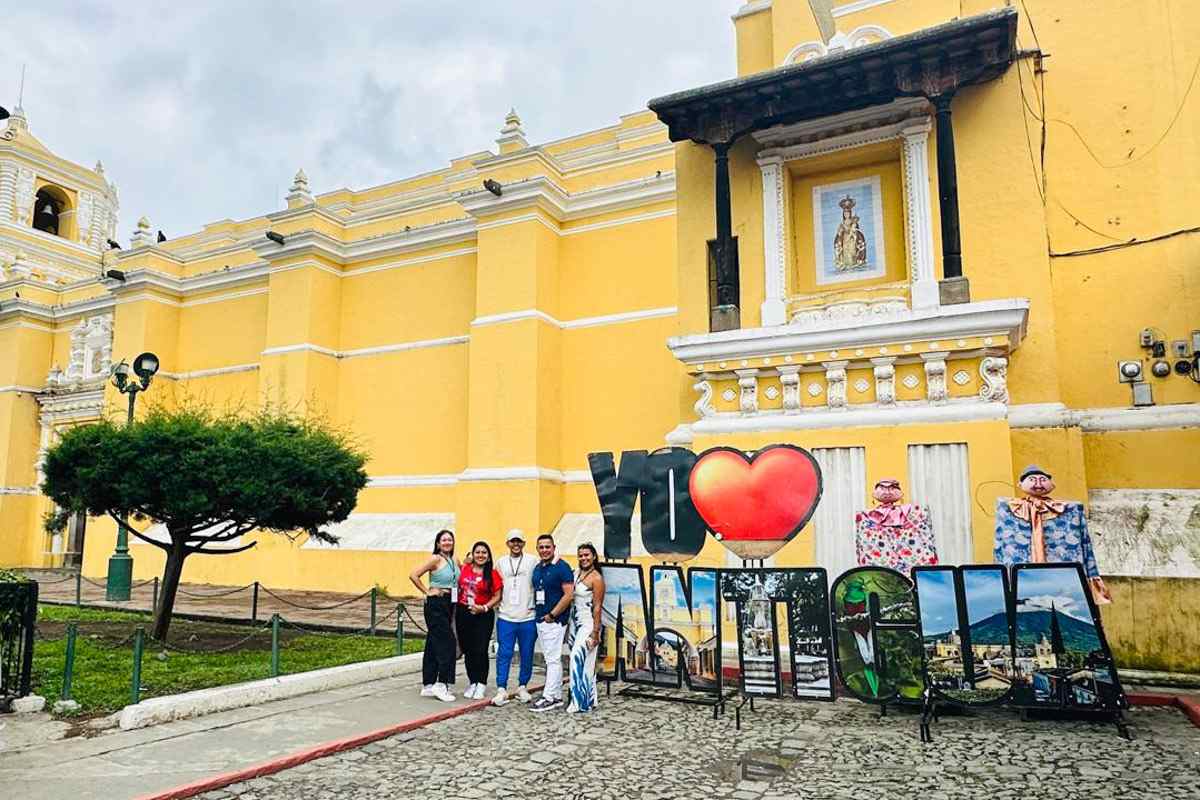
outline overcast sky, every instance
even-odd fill
[[[507,108],[516,106],[532,144],[612,124],[654,96],[732,77],[736,69],[731,15],[741,0],[525,0],[521,2],[312,2],[274,3],[228,0],[165,3],[60,1],[51,3],[10,3],[3,12],[4,41],[0,48],[0,106],[15,106],[22,63],[28,66],[24,103],[33,133],[57,154],[91,167],[100,158],[121,192],[120,240],[125,241],[143,213],[171,237],[195,231],[208,221],[243,218],[281,208],[293,173],[303,166],[316,193],[343,187],[362,188],[445,166],[452,157],[493,148]]]

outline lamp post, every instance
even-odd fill
[[[136,397],[138,393],[147,389],[160,366],[159,357],[146,351],[135,358],[132,367],[123,360],[112,368],[112,384],[122,393],[128,395],[127,425],[133,422]],[[106,588],[106,601],[126,601],[130,599],[133,561],[128,548],[128,524],[127,517],[119,523],[115,551],[109,561]]]

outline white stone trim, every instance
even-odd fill
[[[757,432],[860,427],[889,427],[912,424],[938,424],[950,422],[967,422],[1004,419],[1006,405],[970,399],[934,406],[922,401],[903,401],[889,407],[881,407],[876,404],[853,405],[838,409],[823,408],[798,414],[768,411],[751,416],[743,416],[737,413],[723,413],[696,421],[687,426],[689,436],[731,434]],[[678,438],[681,434],[673,430],[672,434]]]
[[[510,467],[469,468],[460,473],[446,474],[421,474],[372,476],[369,480],[367,488],[406,488],[432,486],[452,486],[462,482],[546,481],[559,484],[570,483],[592,483],[590,470],[560,470],[537,466],[517,466]]]
[[[485,467],[468,468],[458,475],[458,481],[463,482],[520,481],[546,481],[556,483],[565,483],[567,479],[563,471],[537,466],[518,466],[516,467]]]
[[[389,475],[373,476],[369,478],[367,488],[406,488],[432,486],[454,486],[458,481],[458,474],[426,474],[422,475]]]
[[[43,390],[36,387],[24,385],[13,384],[13,385],[0,386],[0,393],[26,393],[37,394]]]
[[[623,217],[618,219],[582,225],[568,229],[557,231],[562,236],[570,236],[635,223],[676,216],[676,208],[670,208],[657,211]]]
[[[762,326],[782,325],[787,322],[787,270],[789,265],[786,227],[785,174],[782,159],[770,159],[760,163],[762,177],[763,207],[764,284],[765,298],[761,307]]]
[[[536,309],[528,309],[478,317],[470,323],[473,328],[530,319],[538,319],[561,329],[574,329],[626,323],[674,315],[678,313],[677,307],[661,307],[655,308],[561,321],[546,313]]]
[[[16,321],[0,325],[0,331],[11,329],[28,329],[48,333],[54,333],[57,331],[52,327],[21,320]]]
[[[221,302],[253,296],[261,295],[269,293],[269,288],[265,287],[236,291],[214,296],[182,301],[179,306],[185,308]]]
[[[1081,409],[1068,409],[1063,403],[1018,404],[1009,407],[1008,416],[1010,427],[1022,429],[1035,428],[1079,428],[1085,432],[1133,431],[1200,427],[1200,403],[1164,405],[1139,408],[1127,407]]]
[[[204,369],[178,373],[165,371],[160,371],[158,375],[172,380],[183,381],[258,370],[261,366],[257,363],[248,363],[246,364]]]
[[[736,11],[730,18],[736,22],[739,19],[772,9],[772,0],[748,0],[745,5]]]
[[[508,312],[478,317],[471,321],[471,327],[481,327],[489,325],[506,323],[531,319],[537,319],[557,327],[562,328],[562,323],[548,314],[536,309],[526,309],[518,311]]]
[[[930,403],[939,404],[946,402],[949,397],[946,381],[947,363],[947,354],[943,352],[922,354],[926,383],[926,398]]]
[[[421,257],[413,258],[385,264],[355,269],[348,269],[341,273],[341,277],[355,277],[372,273],[411,266],[425,263],[468,255],[476,254],[478,250],[476,246],[472,246]]]
[[[791,326],[765,327],[671,337],[667,345],[678,360],[690,365],[792,353],[798,351],[825,351],[849,347],[864,348],[901,342],[920,342],[988,336],[1008,336],[1008,350],[1015,350],[1024,337],[1030,303],[1028,299],[1014,298],[918,309],[879,320],[866,319],[849,328],[837,321],[798,330]]]
[[[935,274],[933,239],[933,222],[928,155],[928,140],[931,127],[928,117],[901,129],[902,155],[902,168],[905,202],[905,228],[911,287],[911,305],[915,308],[937,307],[940,303],[940,293]]]
[[[834,18],[845,16],[875,7],[893,2],[895,0],[857,0],[834,8],[831,13]]]
[[[0,486],[0,495],[38,495],[39,491],[37,487],[6,486]]]
[[[755,368],[734,370],[737,376],[739,388],[739,407],[741,414],[750,415],[757,413],[759,409],[758,388],[758,378],[759,370]]]
[[[468,343],[470,336],[455,336],[393,344],[347,350],[338,352],[337,357],[346,359],[364,356],[383,354],[436,347],[456,345]]]
[[[562,322],[561,327],[565,329],[574,329],[616,324],[620,324],[676,315],[678,311],[677,307],[660,307],[635,311],[579,318]]]
[[[310,343],[299,343],[297,344],[280,346],[264,349],[261,353],[262,356],[269,356],[285,354],[295,352],[313,352],[336,358],[339,354],[335,350],[322,346]]]

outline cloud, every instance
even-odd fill
[[[1019,601],[1016,607],[1018,613],[1050,610],[1052,606],[1060,613],[1079,618],[1084,618],[1077,599],[1064,595],[1039,595],[1023,598]]]
[[[365,187],[446,166],[452,158],[493,147],[507,108],[517,106],[531,142],[547,141],[614,123],[619,115],[638,110],[653,96],[730,77],[735,73],[731,0],[673,0],[571,3],[531,0],[518,8],[496,2],[471,7],[408,1],[386,3],[250,3],[216,0],[202,4],[131,4],[112,1],[15,6],[5,12],[5,29],[22,31],[0,50],[0,105],[13,106],[22,63],[29,65],[25,104],[34,134],[59,155],[89,166],[99,158],[122,192],[120,239],[143,213],[170,235],[182,235],[216,219],[249,217],[280,208],[295,169],[305,167],[315,191]]]

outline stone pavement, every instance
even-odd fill
[[[359,685],[132,731],[107,730],[91,738],[78,737],[52,742],[37,741],[38,737],[20,734],[19,725],[36,726],[43,715],[0,716],[0,800],[91,800],[125,800],[250,766],[332,741],[367,733],[473,702],[459,698],[453,705],[418,696],[420,674],[411,674],[366,685]],[[458,694],[465,686],[465,677],[459,675]]]
[[[971,717],[944,717],[934,728],[934,743],[920,744],[915,715],[893,712],[881,720],[876,710],[852,701],[829,703],[767,702],[744,718],[742,732],[735,732],[732,710],[715,723],[703,708],[612,696],[593,715],[535,714],[515,705],[484,710],[203,795],[204,800],[363,800],[409,798],[544,798],[615,800],[683,798],[753,800],[790,800],[794,798],[987,798],[1122,799],[1200,798],[1200,731],[1171,709],[1136,709],[1129,714],[1135,741],[1121,740],[1112,726],[1077,722],[1021,721],[1010,711],[986,711]]]

